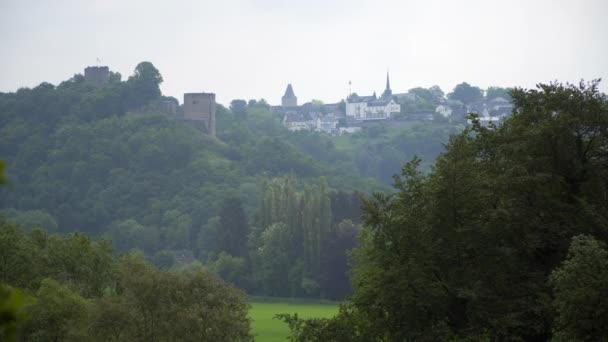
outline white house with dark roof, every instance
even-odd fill
[[[283,120],[283,124],[288,130],[293,132],[296,131],[305,130],[309,131],[316,127],[316,115],[310,113],[302,112],[290,111],[285,114]]]
[[[381,98],[377,98],[375,93],[371,96],[360,96],[354,95],[349,97],[346,104],[346,116],[351,117],[358,121],[373,120],[378,120],[389,119],[393,113],[399,113],[401,109],[400,105],[393,100],[392,92],[390,88],[389,76],[387,72],[387,77],[386,88],[383,93]]]
[[[327,114],[325,115],[321,115],[317,117],[315,127],[315,131],[322,132],[329,134],[334,134],[338,132],[337,128],[338,122],[337,117],[333,114]]]

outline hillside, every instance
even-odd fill
[[[176,267],[198,260],[235,284],[255,293],[286,296],[295,295],[340,297],[349,291],[346,276],[346,251],[354,246],[359,219],[359,193],[370,194],[374,191],[390,191],[392,178],[406,160],[418,154],[430,165],[449,135],[460,130],[457,126],[435,126],[415,125],[401,130],[377,125],[357,134],[338,137],[309,132],[291,133],[282,126],[281,117],[262,100],[251,100],[243,107],[233,111],[218,104],[217,117],[217,137],[208,136],[182,120],[179,114],[165,112],[158,104],[169,99],[162,96],[158,87],[162,79],[158,70],[149,62],[142,62],[125,82],[117,73],[102,87],[92,86],[80,74],[56,86],[44,83],[32,89],[20,89],[14,93],[0,94],[0,154],[6,163],[8,185],[0,193],[2,214],[28,231],[38,225],[52,233],[84,232],[93,236],[109,235],[118,254],[139,248],[160,267]],[[282,244],[272,239],[280,239],[290,255],[289,261],[281,267],[264,263],[283,252],[258,255],[254,246],[265,243]],[[267,227],[285,224],[287,239],[265,235]],[[260,276],[263,270],[281,271]],[[292,283],[291,289],[277,285]],[[280,205],[281,198],[291,202]],[[333,264],[326,264],[321,260],[332,260]]]

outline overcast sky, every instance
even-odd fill
[[[413,87],[438,85],[447,92],[463,80],[483,88],[491,85],[532,87],[537,83],[555,80],[574,82],[603,77],[602,91],[608,91],[608,0],[474,0],[460,1],[304,0],[300,1],[260,0],[183,1],[73,0],[0,0],[0,92],[14,91],[23,86],[31,87],[45,81],[57,84],[99,60],[127,78],[139,61],[151,61],[164,77],[162,92],[182,101],[184,92],[215,92],[219,102],[226,104],[234,98],[264,98],[272,104],[278,104],[287,84],[291,82],[301,104],[314,98],[333,103],[346,96],[350,79],[353,91],[363,95],[383,91],[387,69],[394,93],[404,92]]]

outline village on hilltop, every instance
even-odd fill
[[[312,101],[299,105],[292,84],[288,84],[281,101],[281,105],[270,107],[275,112],[282,116],[283,125],[290,131],[313,131],[336,135],[357,132],[371,125],[381,124],[393,127],[404,127],[414,122],[462,124],[471,124],[467,117],[469,113],[477,114],[481,125],[497,124],[511,114],[513,107],[508,96],[484,97],[466,103],[456,99],[449,99],[437,85],[428,89],[415,88],[405,93],[392,93],[389,76],[387,72],[385,89],[379,97],[376,93],[366,96],[350,93],[346,99],[336,103],[325,104],[319,101]],[[215,136],[216,128],[216,99],[214,93],[199,92],[201,93],[185,93],[181,107],[175,98],[165,97],[156,103],[149,104],[157,109],[170,114],[181,114],[184,120],[208,135]],[[107,66],[93,66],[85,68],[84,76],[85,81],[96,86],[101,86],[109,81],[111,72]],[[136,110],[127,114],[137,114]]]
[[[283,114],[283,124],[289,131],[315,131],[335,135],[346,133],[354,133],[369,125],[381,123],[393,127],[400,127],[405,126],[414,121],[420,121],[430,123],[435,123],[471,124],[467,117],[468,113],[477,114],[482,125],[497,124],[511,114],[513,107],[509,99],[501,96],[490,98],[482,98],[476,101],[466,104],[461,101],[446,98],[440,88],[435,86],[427,90],[433,97],[433,101],[426,101],[425,106],[421,111],[419,103],[427,100],[417,93],[421,88],[415,88],[405,93],[393,94],[390,84],[390,79],[387,72],[385,89],[379,97],[375,92],[369,96],[361,96],[355,93],[350,93],[347,99],[337,103],[325,104],[314,101],[298,106],[296,97],[292,84],[288,84],[280,106],[272,106],[275,111]]]

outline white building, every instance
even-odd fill
[[[309,131],[313,129],[316,125],[316,120],[309,113],[287,112],[283,119],[283,124],[288,130],[293,132],[296,131],[305,130]]]
[[[333,134],[337,133],[337,131],[338,119],[332,114],[326,114],[328,115],[318,116],[316,120],[315,130],[319,132],[325,132],[323,133]]]
[[[346,104],[346,116],[352,117],[356,120],[362,121],[369,120],[378,120],[389,119],[393,113],[399,113],[401,109],[400,105],[394,101],[390,87],[389,76],[387,73],[387,79],[386,88],[379,100],[375,94],[371,96],[350,96]]]
[[[393,99],[385,100],[365,100],[365,98],[357,98],[349,100],[346,105],[346,115],[352,117],[356,120],[381,120],[390,118],[393,113],[399,113],[401,109],[399,104],[396,103]]]
[[[452,114],[452,109],[450,106],[446,105],[440,105],[436,107],[435,112],[445,117],[445,118],[449,118]]]

